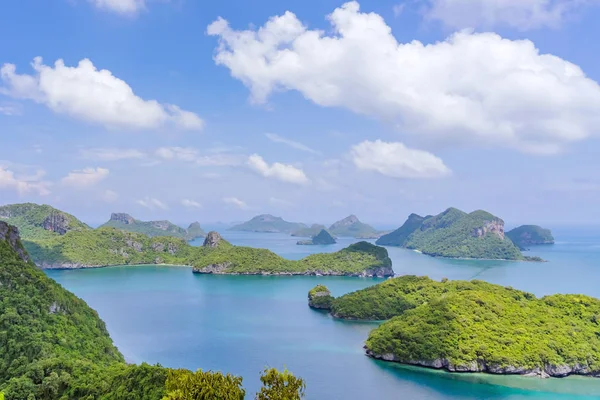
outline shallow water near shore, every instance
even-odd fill
[[[259,373],[265,366],[286,367],[307,381],[307,399],[394,399],[399,398],[423,400],[536,399],[600,399],[600,379],[573,377],[562,379],[545,379],[477,374],[454,374],[376,361],[365,357],[362,344],[376,324],[334,320],[325,313],[308,309],[306,293],[319,282],[327,285],[336,296],[375,284],[383,280],[339,277],[282,277],[193,275],[189,268],[175,268],[163,266],[137,266],[67,271],[47,271],[48,275],[88,302],[106,322],[112,338],[129,361],[159,363],[165,366],[219,370],[243,376],[248,399],[252,398],[259,386]],[[434,279],[480,279],[529,291],[539,296],[554,293],[582,293],[600,298],[600,229],[556,230],[557,245],[537,247],[526,254],[541,256],[550,262],[538,263],[436,259],[403,249],[388,248],[396,274],[427,275]],[[268,248],[287,258],[298,259],[313,253],[338,250],[357,240],[344,238],[334,246],[296,246],[297,239],[286,235],[233,232],[223,231],[223,236],[234,244]]]

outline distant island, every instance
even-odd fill
[[[328,230],[331,235],[342,237],[352,237],[360,239],[373,239],[379,237],[379,232],[374,228],[369,225],[362,223],[355,215],[351,215],[341,220],[336,222],[330,226]]]
[[[127,363],[112,341],[104,323],[86,303],[50,278],[33,264],[21,241],[17,228],[0,220],[0,320],[0,335],[3,344],[0,348],[0,399],[142,399],[149,400],[205,398],[197,393],[217,393],[220,399],[242,399],[245,395],[241,377],[212,371],[173,369],[156,365]],[[267,388],[272,398],[301,398],[304,382],[287,372],[282,373],[272,368],[266,368],[261,376],[261,394]],[[66,226],[76,227],[69,222]]]
[[[246,222],[234,226],[228,229],[234,231],[259,232],[268,233],[291,233],[299,230],[300,229],[305,229],[308,227],[304,224],[285,221],[280,217],[276,217],[269,214],[263,214],[257,216]]]
[[[437,257],[480,259],[493,259],[543,261],[537,257],[528,257],[523,255],[520,250],[504,232],[504,221],[488,212],[480,210],[469,213],[464,212],[455,208],[450,208],[435,216],[422,217],[412,213],[407,220],[399,229],[379,238],[376,243],[385,246],[397,246],[420,251],[424,254]]]
[[[547,377],[563,377],[569,375],[600,376],[600,336],[597,331],[600,318],[600,300],[582,295],[555,295],[536,298],[533,294],[480,281],[434,281],[426,277],[404,276],[391,279],[374,286],[335,298],[330,297],[328,289],[321,284],[309,292],[309,303],[317,308],[329,310],[334,317],[355,320],[388,320],[371,332],[365,346],[367,355],[382,360],[457,372],[482,372],[494,374],[514,374]]]
[[[326,245],[335,244],[336,240],[331,236],[327,230],[322,229],[319,233],[311,238],[311,240],[298,241],[297,244],[300,245]]]
[[[188,241],[207,236],[198,222],[192,223],[187,230],[165,220],[157,221],[140,221],[125,213],[112,213],[109,221],[99,227],[104,228],[109,227],[118,229],[129,232],[141,233],[150,237],[163,236],[177,237]]]
[[[507,232],[506,236],[510,238],[520,249],[524,250],[528,248],[528,246],[537,245],[554,244],[555,241],[553,236],[551,230],[542,228],[542,227],[535,225],[523,225]]]
[[[322,231],[320,230],[326,229],[325,225],[318,224],[314,224],[309,227],[303,227],[296,230],[291,233],[291,236],[298,237],[312,237],[317,235]]]

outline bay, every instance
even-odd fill
[[[274,277],[193,275],[186,267],[137,266],[67,271],[47,271],[48,275],[89,303],[103,318],[116,344],[129,361],[156,363],[171,367],[220,370],[243,376],[249,399],[260,386],[258,377],[264,366],[287,368],[307,381],[307,399],[394,399],[398,398],[423,400],[536,399],[598,399],[600,395],[600,380],[575,377],[563,379],[543,379],[477,374],[452,374],[379,362],[366,357],[361,346],[376,324],[338,321],[324,313],[308,309],[306,293],[319,282],[327,285],[336,296],[376,284],[382,280],[338,277]],[[480,279],[529,291],[539,295],[555,293],[582,293],[600,298],[600,228],[568,228],[554,229],[557,245],[535,247],[528,253],[547,259],[546,263],[434,259],[405,249],[388,248],[396,274],[426,275],[434,279]],[[298,259],[313,253],[339,250],[357,240],[342,237],[334,246],[296,246],[297,239],[287,235],[222,231],[223,236],[234,244],[267,248],[289,259]]]

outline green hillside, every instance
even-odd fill
[[[114,228],[128,232],[140,233],[150,237],[166,236],[184,239],[190,241],[197,238],[206,236],[198,222],[192,223],[187,230],[165,220],[157,221],[141,221],[134,218],[128,214],[122,213],[112,213],[109,221],[102,225],[100,228]]]

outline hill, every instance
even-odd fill
[[[512,240],[514,244],[523,249],[527,248],[528,246],[535,245],[554,244],[554,238],[551,231],[535,225],[523,225],[507,232],[506,236]]]
[[[92,229],[72,215],[54,208],[48,205],[41,205],[30,203],[23,204],[15,204],[0,206],[0,220],[17,227],[23,239],[32,240],[44,239],[64,234],[73,230],[87,230]]]
[[[268,214],[264,214],[255,217],[248,221],[238,225],[233,226],[228,230],[235,231],[247,231],[252,232],[275,233],[291,233],[308,227],[305,224],[299,223],[288,222],[279,217]]]
[[[167,236],[179,238],[190,241],[199,237],[204,237],[205,235],[198,222],[193,223],[187,230],[165,220],[157,221],[140,221],[125,213],[112,213],[109,221],[102,225],[100,228],[114,228],[129,232],[141,233],[150,237],[163,236]]]
[[[312,237],[319,234],[321,230],[326,229],[327,228],[323,225],[318,224],[314,224],[309,227],[304,227],[296,230],[291,233],[291,236],[298,237]]]
[[[341,220],[336,222],[330,226],[328,230],[332,235],[340,237],[352,237],[362,239],[369,239],[378,237],[378,231],[369,225],[362,223],[355,215],[351,215]]]
[[[0,220],[0,398],[10,400],[42,399],[47,400],[78,400],[82,399],[115,400],[151,400],[204,398],[243,399],[246,394],[240,377],[220,373],[165,368],[160,366],[126,364],[122,355],[112,343],[104,323],[87,304],[49,278],[32,263],[21,242],[16,228]],[[304,381],[286,371],[281,373],[274,369],[266,369],[260,378],[263,384],[260,392],[263,399],[300,398],[304,390]]]
[[[455,208],[450,208],[435,216],[429,216],[421,219],[418,215],[412,214],[403,226],[390,234],[382,236],[376,243],[381,244],[394,245],[416,250],[428,255],[439,257],[460,258],[520,260],[526,259],[512,241],[505,236],[503,220],[485,211],[479,210],[468,214]]]
[[[326,245],[335,244],[336,240],[324,229],[322,229],[317,235],[313,236],[311,240],[303,241],[298,241],[297,244],[300,245]]]

